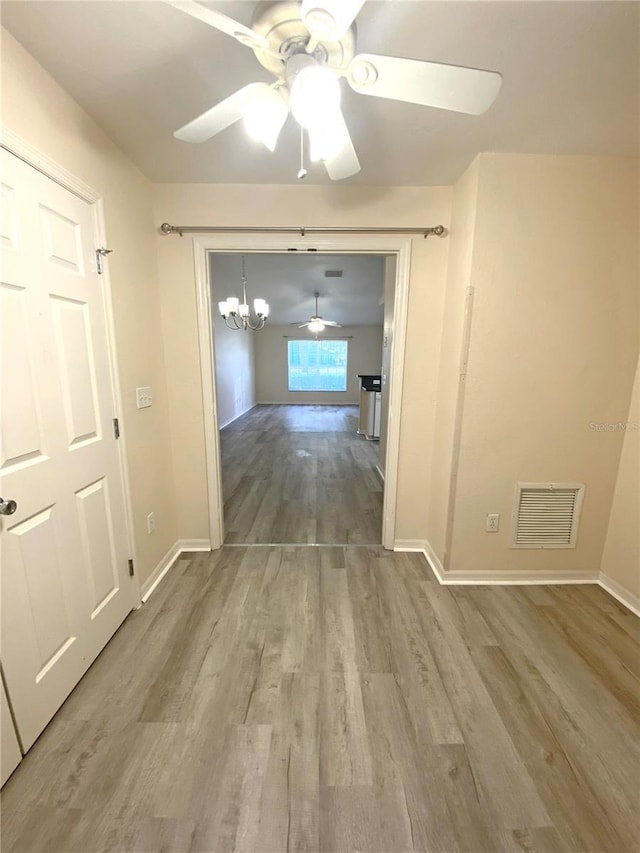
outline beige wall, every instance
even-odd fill
[[[451,188],[400,188],[329,186],[182,185],[155,185],[155,223],[261,226],[323,226],[398,227],[449,223]],[[208,536],[202,397],[200,382],[192,240],[186,238],[157,236],[157,242],[166,350],[172,354],[166,365],[169,394],[179,533],[180,537],[196,538]],[[411,313],[408,325],[404,381],[397,514],[397,538],[423,538],[428,498],[428,477],[434,426],[433,400],[436,388],[441,319],[447,260],[448,240],[430,237],[413,239],[409,306]]]
[[[139,579],[144,580],[176,540],[177,532],[173,498],[173,483],[164,362],[158,293],[155,238],[151,202],[151,184],[126,158],[87,115],[6,31],[2,30],[2,97],[3,123],[28,143],[81,179],[103,196],[109,249],[114,249],[108,260],[110,274],[123,410],[120,414],[128,449],[128,467],[132,493],[136,555]],[[135,404],[135,389],[139,386],[152,386],[154,398],[153,407],[139,411]],[[157,532],[150,536],[146,533],[146,514],[155,511]]]
[[[624,422],[628,426],[624,433],[623,444],[601,567],[603,573],[640,600],[640,384],[640,360],[636,372],[633,395],[628,415]]]
[[[430,497],[426,528],[428,542],[440,561],[447,567],[447,535],[451,535],[450,513],[458,461],[459,434],[462,422],[464,381],[461,377],[466,350],[465,343],[467,293],[471,283],[478,187],[479,163],[477,158],[459,180],[454,188],[451,224],[449,236],[449,258],[435,414],[435,437],[430,469]]]
[[[290,326],[268,326],[255,335],[256,403],[309,403],[330,405],[343,404],[358,404],[360,383],[356,374],[379,372],[382,354],[382,327],[361,326],[345,327],[322,336],[324,338],[348,339],[347,388],[345,392],[326,392],[312,393],[288,391],[288,341],[294,338],[309,339],[313,337],[303,330],[299,333]]]
[[[470,282],[475,291],[455,498],[450,569],[467,571],[548,570],[599,572],[624,434],[592,431],[590,423],[626,421],[638,352],[638,164],[625,159],[480,154],[477,210]],[[577,548],[564,550],[510,550],[510,518],[516,482],[585,482],[586,490]],[[484,533],[485,513],[501,513],[501,526],[498,534]]]

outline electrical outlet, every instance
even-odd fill
[[[500,515],[496,513],[490,513],[486,515],[485,530],[488,532],[498,532],[499,528]]]
[[[152,534],[155,530],[155,517],[154,512],[150,512],[147,517],[147,528],[148,534]]]
[[[136,389],[136,400],[137,408],[139,409],[152,406],[152,389],[149,387],[141,387]]]

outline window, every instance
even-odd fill
[[[288,391],[304,391],[343,392],[347,390],[347,376],[348,342],[344,340],[323,340],[289,340],[288,345]]]

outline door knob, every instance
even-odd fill
[[[16,512],[17,508],[17,503],[13,500],[5,500],[4,498],[0,498],[0,515],[10,515]]]

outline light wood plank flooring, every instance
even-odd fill
[[[244,851],[254,853],[297,851],[463,851],[631,853],[638,850],[638,787],[640,769],[638,620],[596,587],[440,587],[420,555],[388,553],[378,547],[226,547],[219,552],[184,556],[143,608],[131,614],[3,790],[3,851],[91,852],[96,851]]]
[[[262,543],[379,544],[381,539],[383,486],[375,470],[378,459],[378,444],[357,435],[358,409],[354,406],[310,406],[269,405],[256,407],[221,431],[221,446],[225,533],[226,543]]]

